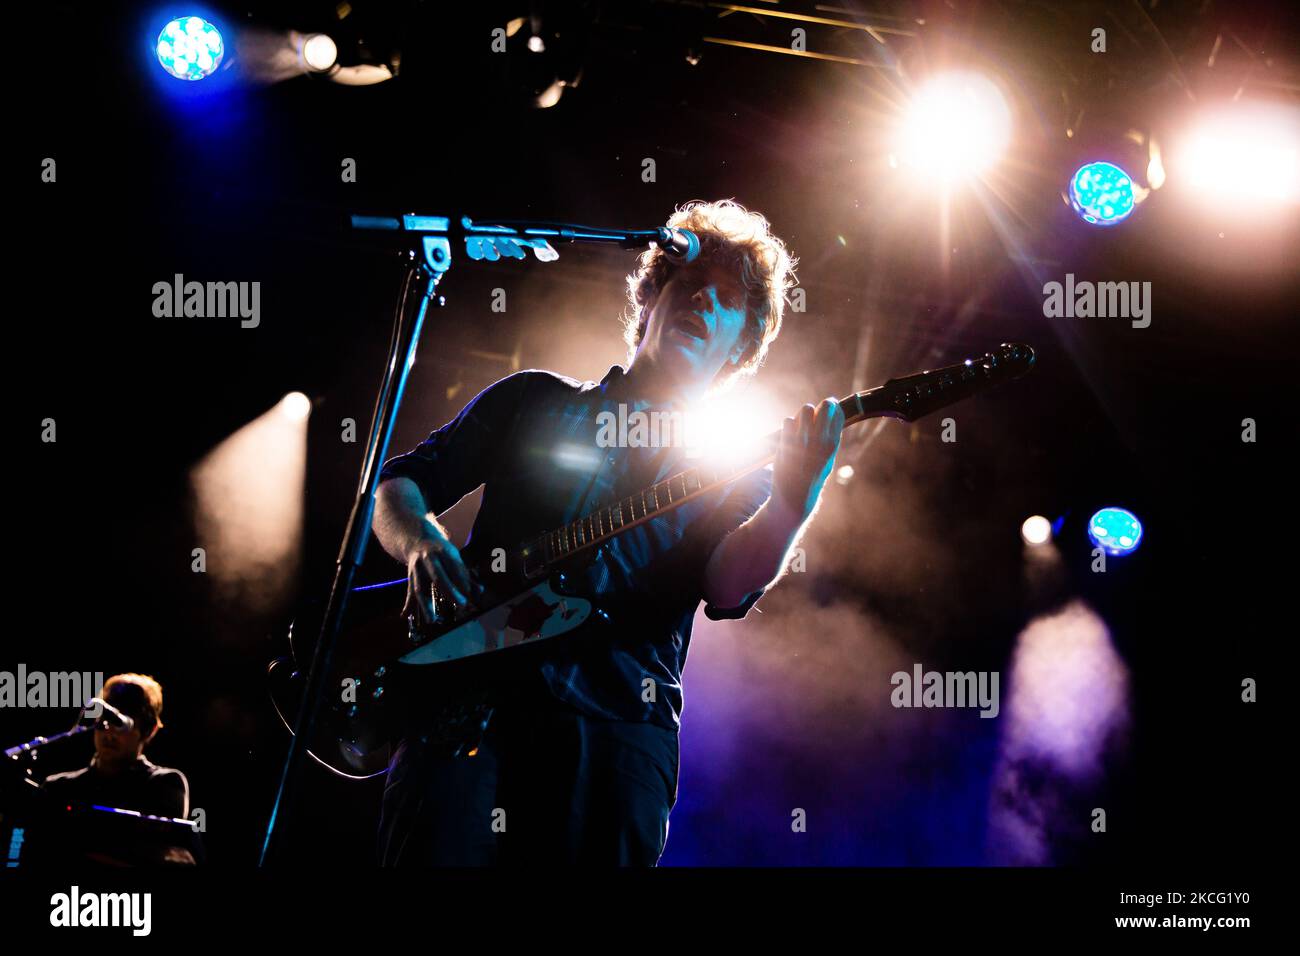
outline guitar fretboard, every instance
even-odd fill
[[[765,437],[762,456],[733,467],[698,465],[661,481],[633,495],[599,509],[527,543],[521,550],[526,577],[534,577],[551,565],[730,482],[773,461],[782,433],[777,431]],[[1033,350],[1025,345],[1003,344],[997,352],[948,367],[891,380],[883,385],[855,393],[840,400],[846,426],[874,417],[892,417],[909,422],[984,388],[1024,373],[1034,362]]]
[[[600,543],[633,526],[653,519],[691,500],[731,482],[772,462],[780,435],[779,431],[766,436],[762,444],[764,451],[760,456],[730,467],[701,464],[669,477],[639,492],[597,510],[529,542],[522,551],[526,571],[539,571],[544,567]],[[848,424],[869,416],[863,398],[870,393],[862,392],[842,400]]]
[[[773,451],[756,460],[750,460],[736,467],[696,466],[660,481],[639,492],[603,507],[532,541],[523,550],[526,569],[552,564],[589,547],[596,545],[633,526],[650,520],[767,464],[775,457]]]

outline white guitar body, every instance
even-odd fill
[[[399,658],[401,664],[421,666],[449,663],[527,644],[531,645],[569,632],[586,622],[593,612],[593,605],[587,600],[558,592],[548,579],[428,642]]]

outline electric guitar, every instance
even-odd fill
[[[504,561],[510,571],[473,576],[492,585],[472,608],[439,607],[432,623],[401,615],[407,592],[407,578],[353,588],[326,685],[339,691],[322,702],[309,752],[316,761],[341,776],[360,780],[385,772],[390,741],[416,726],[437,736],[450,753],[472,752],[487,725],[495,695],[515,675],[527,673],[564,637],[593,619],[609,621],[598,596],[571,585],[569,575],[596,555],[607,540],[774,461],[781,432],[768,435],[761,455],[735,467],[716,468],[702,463],[520,545]],[[911,422],[975,393],[1024,374],[1034,364],[1034,351],[1025,344],[1003,344],[994,352],[952,366],[899,378],[840,400],[847,425],[885,416]],[[289,634],[292,656],[271,662],[272,699],[281,718],[291,730],[304,676],[294,669],[294,661],[311,661],[312,646],[302,646],[304,633],[315,638],[315,630],[296,621]]]

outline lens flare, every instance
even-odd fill
[[[1289,205],[1300,201],[1300,110],[1256,106],[1237,109],[1204,118],[1188,133],[1176,155],[1177,165],[1171,165],[1170,176],[1177,176],[1195,199],[1219,212],[1254,211],[1276,205]]]
[[[1007,103],[996,85],[986,77],[978,74],[961,72],[938,75],[922,87],[912,101],[897,134],[896,160],[929,179],[950,182],[985,171],[1001,157],[1010,138],[1011,116]]]

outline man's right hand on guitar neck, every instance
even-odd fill
[[[377,489],[374,530],[380,542],[390,556],[406,565],[408,573],[408,593],[402,615],[416,614],[422,621],[433,622],[437,617],[434,596],[435,583],[443,595],[460,609],[469,606],[479,591],[459,551],[427,508],[418,486],[410,479],[399,477],[382,482]]]

